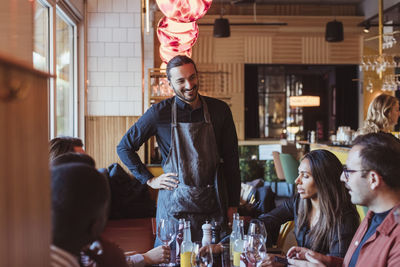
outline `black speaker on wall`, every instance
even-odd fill
[[[217,38],[223,38],[230,37],[230,27],[228,19],[225,19],[221,17],[222,18],[215,19],[213,31],[213,36]]]
[[[343,41],[343,26],[342,22],[334,20],[327,23],[326,26],[325,38],[327,42],[338,42]]]

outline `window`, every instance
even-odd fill
[[[76,107],[75,103],[76,101],[74,69],[75,65],[74,59],[75,47],[74,43],[75,29],[74,25],[68,21],[66,16],[61,11],[57,10],[56,19],[56,73],[57,77],[56,82],[56,93],[55,91],[56,105],[55,109],[56,113],[56,131],[57,135],[71,136],[75,136],[75,120],[74,118]]]
[[[38,0],[36,7],[34,17],[34,40],[33,61],[34,68],[47,72],[49,71],[49,8],[40,2]]]
[[[33,63],[35,68],[53,74],[57,77],[50,81],[49,103],[50,111],[49,117],[50,133],[50,137],[61,136],[78,136],[78,110],[77,105],[78,101],[77,76],[77,26],[74,21],[61,6],[66,4],[62,1],[54,1],[36,0],[35,5],[34,30],[34,40]]]

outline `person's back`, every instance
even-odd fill
[[[107,216],[110,198],[109,188],[105,177],[94,168],[86,164],[78,163],[71,163],[57,166],[51,169],[52,236],[51,257],[51,266],[79,266],[80,256],[81,251],[90,244],[99,239],[107,220]],[[122,253],[119,258],[115,258],[116,263],[121,262],[125,267],[126,263]]]
[[[135,178],[128,174],[118,163],[114,163],[105,168],[98,169],[98,170],[106,176],[110,186],[111,194],[111,201],[109,219],[116,219],[139,218],[154,217],[156,212],[155,207],[155,203],[151,198],[147,185],[143,185]],[[65,163],[76,162],[86,163],[94,167],[95,167],[95,161],[88,155],[87,155],[84,149],[82,140],[78,138],[66,136],[57,137],[49,141],[49,151],[50,165],[53,166]]]

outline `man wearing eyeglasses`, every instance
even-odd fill
[[[349,154],[340,179],[349,191],[353,204],[362,205],[368,207],[369,211],[359,227],[346,254],[344,259],[323,255],[304,248],[292,247],[288,252],[290,266],[347,266],[351,267],[356,266],[400,266],[400,222],[398,216],[400,209],[400,141],[390,134],[382,133],[374,133],[357,137]]]

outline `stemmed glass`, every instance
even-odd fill
[[[192,258],[191,263],[192,261],[192,266],[199,267],[211,267],[213,264],[213,256],[211,246],[207,245],[203,247],[202,247],[200,242],[195,242],[193,246],[192,254]]]
[[[373,92],[373,85],[371,79],[368,79],[368,82],[366,86],[366,90],[371,93]]]
[[[264,244],[264,246],[267,240],[267,234],[264,223],[261,221],[257,219],[252,219],[254,220],[251,220],[248,230],[248,236],[257,235],[259,236]]]
[[[266,247],[264,243],[264,241],[260,235],[249,235],[244,249],[245,256],[248,262],[251,266],[256,266],[256,267],[260,266],[263,261],[266,257],[267,253]]]
[[[157,229],[157,233],[158,237],[164,245],[165,245],[169,246],[174,240],[176,233],[176,229],[177,227],[175,222],[171,220],[165,219],[160,219]],[[162,266],[167,266],[164,264],[162,264]]]

